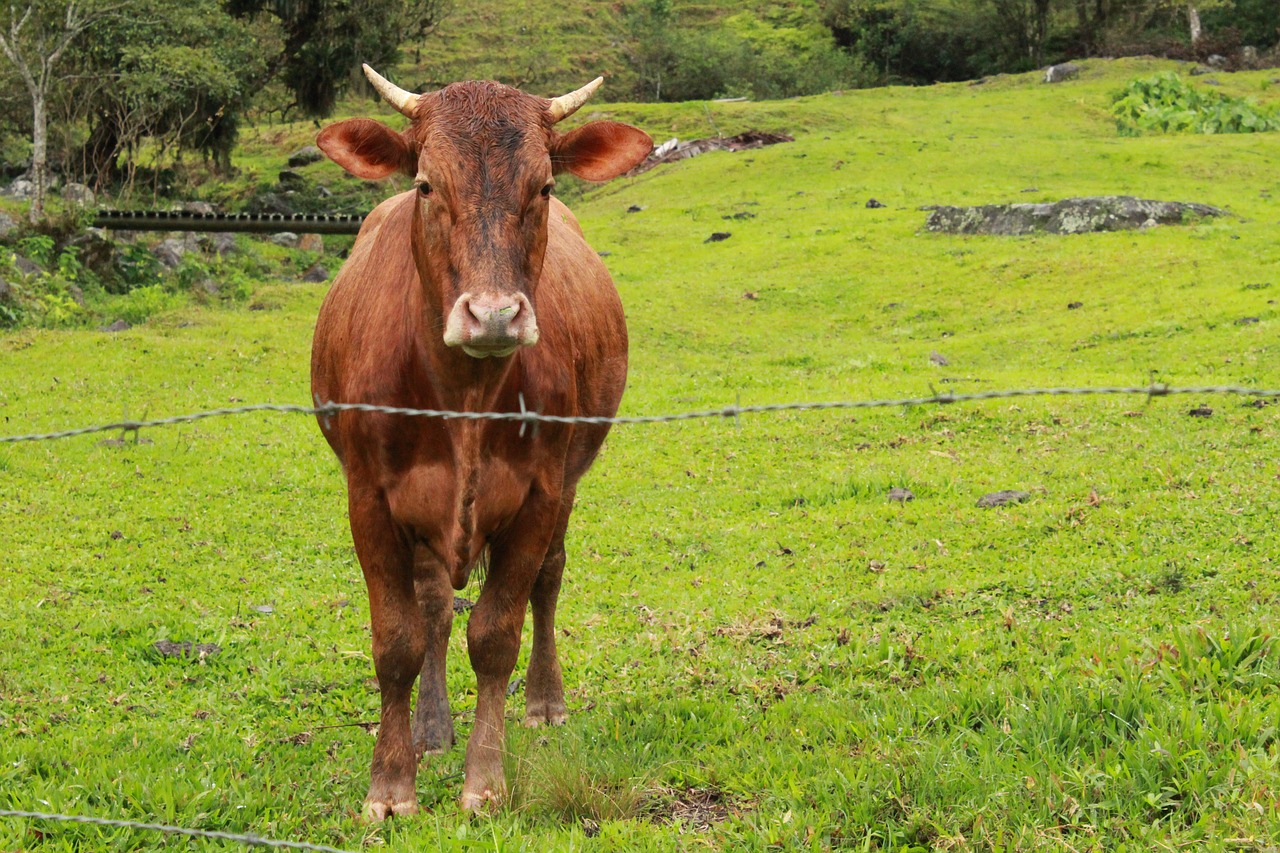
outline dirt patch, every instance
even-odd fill
[[[713,787],[690,787],[681,789],[664,787],[655,790],[648,795],[645,809],[654,823],[676,824],[685,830],[703,832],[733,816],[739,816],[746,806],[725,792]]]
[[[750,130],[730,137],[713,137],[682,142],[677,139],[672,139],[654,149],[647,159],[626,174],[630,176],[638,175],[658,166],[701,155],[710,151],[728,151],[732,152],[755,149],[781,143],[794,141],[794,137],[784,134],[777,134],[754,130]]]

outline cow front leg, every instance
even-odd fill
[[[420,757],[425,754],[440,754],[452,747],[455,741],[455,732],[449,704],[446,682],[446,666],[448,643],[452,629],[454,592],[445,567],[423,545],[415,549],[415,593],[425,623],[426,647],[419,683],[419,692],[413,718],[412,735],[415,752]]]
[[[536,727],[543,724],[562,725],[566,719],[567,711],[564,699],[562,675],[557,652],[555,634],[555,613],[566,559],[564,540],[569,515],[573,505],[573,495],[568,493],[563,500],[561,512],[552,541],[531,593],[531,609],[533,621],[533,637],[531,654],[527,670],[525,690],[526,703],[525,726]]]
[[[475,724],[467,745],[464,767],[464,784],[460,803],[463,809],[473,811],[506,798],[506,784],[502,761],[505,731],[504,711],[508,684],[518,656],[521,632],[531,589],[544,559],[556,519],[557,503],[545,500],[532,505],[526,504],[504,536],[492,546],[490,568],[480,595],[470,615],[467,632],[469,658],[477,679],[477,699]]]
[[[410,733],[410,702],[413,683],[422,667],[426,644],[422,618],[414,590],[412,551],[393,521],[380,492],[349,486],[350,519],[355,547],[365,578],[370,602],[373,659],[381,696],[380,724],[371,762],[370,785],[361,813],[366,820],[379,821],[393,815],[406,815],[418,812],[415,788],[417,759]]]

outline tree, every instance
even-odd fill
[[[18,6],[10,5],[7,31],[0,33],[0,50],[15,68],[31,100],[32,112],[32,159],[30,175],[34,187],[29,215],[32,224],[43,219],[48,183],[48,107],[51,91],[58,80],[54,72],[73,41],[92,25],[115,13],[116,6],[100,6],[77,0],[38,0],[28,3],[20,12]]]
[[[376,68],[390,65],[397,57],[400,44],[409,36],[423,37],[432,32],[452,9],[452,0],[386,0],[382,2],[356,2],[352,0],[224,0],[224,7],[230,14],[242,18],[266,14],[277,20],[283,34],[281,49],[270,61],[270,76],[277,78],[294,94],[296,106],[307,116],[322,117],[331,113],[338,96],[350,83],[363,62]]]

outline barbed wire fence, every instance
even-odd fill
[[[266,412],[329,417],[346,411],[445,419],[519,421],[522,435],[526,425],[539,423],[632,425],[666,423],[701,419],[724,418],[736,419],[743,415],[789,412],[911,407],[1022,398],[1074,396],[1142,396],[1149,399],[1179,395],[1233,395],[1265,400],[1280,400],[1280,390],[1226,385],[1178,387],[1155,383],[1144,386],[1119,386],[998,390],[970,393],[935,393],[921,397],[822,402],[802,402],[749,405],[729,405],[722,408],[663,415],[608,417],[547,415],[527,409],[521,396],[519,412],[474,412],[396,407],[359,403],[319,403],[314,406],[283,404],[257,404],[215,409],[150,420],[125,420],[58,431],[0,436],[0,444],[53,440],[111,431],[132,431],[194,422],[211,418]],[[235,833],[79,815],[0,809],[0,817],[84,824],[242,843],[246,846],[309,851],[316,853],[353,853],[335,847],[304,842],[269,839],[252,833]]]
[[[1118,386],[997,390],[969,393],[935,393],[922,397],[821,402],[798,402],[752,405],[728,405],[723,408],[662,415],[609,417],[549,415],[526,409],[521,395],[519,412],[475,412],[397,407],[360,403],[319,403],[314,406],[287,404],[257,404],[209,410],[150,420],[127,420],[50,432],[0,436],[0,444],[52,440],[110,431],[134,432],[147,428],[189,423],[211,418],[266,412],[320,416],[332,416],[346,411],[442,419],[520,421],[523,426],[536,423],[633,425],[677,422],[698,419],[723,418],[735,419],[743,415],[786,412],[864,409],[950,404],[990,400],[1040,397],[1137,395],[1152,398],[1181,395],[1232,395],[1274,400],[1280,397],[1280,389],[1263,389],[1228,385],[1176,387],[1157,383],[1145,386]]]

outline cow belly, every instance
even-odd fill
[[[460,468],[447,464],[419,465],[404,473],[387,491],[389,508],[396,523],[411,532],[415,540],[425,544],[447,569],[454,587],[460,589],[466,584],[470,570],[476,564],[491,536],[506,527],[522,506],[530,488],[530,481],[500,459],[488,459]]]

